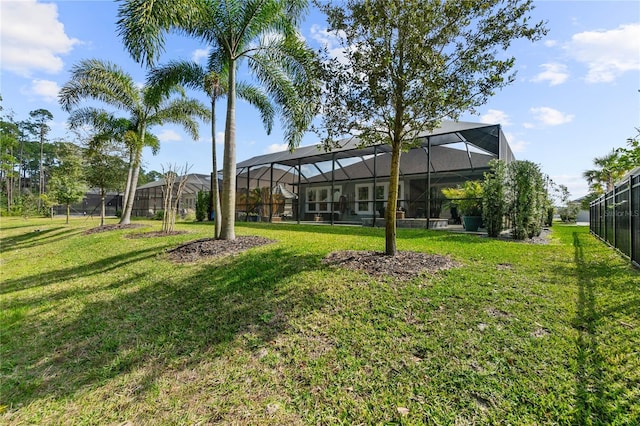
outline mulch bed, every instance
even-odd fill
[[[389,276],[401,280],[406,280],[444,270],[455,268],[462,265],[445,256],[407,251],[400,251],[394,256],[389,256],[382,252],[368,251],[341,251],[331,253],[322,260],[324,264],[352,270],[359,270],[376,277],[384,277]]]
[[[126,229],[133,229],[145,227],[148,225],[138,224],[129,224],[125,225],[121,224],[115,224],[113,225],[106,225],[92,228],[85,231],[84,230],[84,234],[92,234],[110,231]]]
[[[135,233],[129,234],[124,237],[132,239],[147,238],[164,237],[169,236],[187,234],[187,231],[173,231],[169,232],[157,231],[151,231],[153,232]]]
[[[203,239],[190,242],[166,251],[170,260],[181,263],[190,262],[194,262],[203,258],[220,257],[240,253],[252,248],[276,242],[267,238],[255,236],[239,236],[234,240],[230,240]]]

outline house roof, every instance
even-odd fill
[[[180,176],[176,181],[176,184],[186,179],[187,181],[184,187],[183,192],[189,194],[196,193],[202,190],[208,190],[211,184],[211,180],[209,175],[201,174],[189,174],[184,176]],[[161,187],[165,185],[165,180],[162,178],[158,180],[137,187],[137,190],[141,190],[148,189],[156,187]]]
[[[470,145],[479,151],[484,152],[494,158],[500,158],[509,161],[515,159],[500,126],[480,123],[443,121],[440,127],[429,132],[422,132],[416,136],[417,146],[422,147],[433,147],[451,144],[461,144]],[[300,147],[291,152],[285,151],[253,157],[237,164],[237,171],[241,172],[252,167],[276,164],[292,166],[311,164],[320,162],[372,155],[378,153],[391,151],[391,146],[384,144],[369,146],[363,146],[361,140],[356,137],[351,137],[338,142],[334,148],[327,152],[320,144]]]

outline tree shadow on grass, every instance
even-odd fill
[[[603,295],[600,284],[596,279],[608,278],[613,281],[613,276],[616,272],[611,270],[610,264],[599,264],[586,261],[584,247],[586,238],[592,238],[588,234],[573,232],[574,259],[578,281],[578,293],[577,308],[574,326],[578,332],[577,347],[576,398],[576,411],[573,421],[574,425],[595,424],[612,424],[620,416],[627,415],[627,404],[634,402],[625,401],[623,396],[613,391],[616,384],[611,382],[613,375],[607,371],[608,367],[603,352],[607,348],[602,348],[603,342],[602,322],[612,315],[619,314],[631,315],[636,318],[640,318],[640,298],[636,297],[631,300],[624,298],[624,303],[616,303],[603,309],[609,301],[599,300]],[[628,282],[628,288],[617,288],[612,290],[629,294],[635,294],[633,282]],[[621,270],[616,273],[628,273],[628,270]]]
[[[78,265],[72,267],[53,270],[46,272],[12,279],[4,280],[0,290],[0,294],[8,294],[13,292],[36,287],[47,286],[57,283],[81,277],[87,277],[111,272],[130,264],[138,261],[156,256],[159,250],[157,247],[128,252],[106,258],[102,258],[91,263]],[[41,297],[50,300],[51,293]],[[6,302],[8,307],[12,307],[11,302]]]
[[[3,237],[2,240],[0,252],[5,253],[20,249],[26,249],[52,243],[66,239],[81,233],[82,229],[72,229],[65,227],[55,227],[47,229],[37,230],[8,237]]]
[[[135,382],[136,393],[144,393],[167,368],[186,359],[196,362],[210,358],[212,353],[222,353],[229,344],[248,331],[261,342],[271,341],[287,327],[287,318],[303,305],[305,310],[318,308],[324,304],[322,294],[309,288],[301,289],[283,283],[302,271],[318,267],[319,259],[313,256],[301,256],[284,248],[274,247],[221,260],[194,268],[195,272],[181,279],[164,276],[148,284],[138,284],[135,290],[112,293],[93,302],[87,302],[78,313],[21,321],[11,333],[11,351],[3,353],[4,403],[14,408],[44,398],[69,398],[83,388],[100,386],[117,377],[143,369],[143,377]]]

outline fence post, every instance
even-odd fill
[[[617,233],[618,224],[617,226],[616,207],[617,207],[616,202],[617,190],[616,192],[617,187],[614,185],[612,192],[612,196],[613,218],[613,240],[612,245],[617,248],[618,244],[617,243]]]
[[[640,254],[636,252],[636,240],[640,235],[640,216],[640,211],[633,211],[634,204],[634,179],[639,175],[633,176],[633,175],[629,177],[629,187],[630,191],[629,200],[630,228],[631,238],[630,237],[631,250],[630,250],[632,262],[635,262],[637,266],[640,266]],[[638,184],[640,188],[640,179],[638,179]]]

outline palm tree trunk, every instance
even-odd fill
[[[222,224],[220,238],[224,240],[235,240],[235,215],[234,217],[236,193],[235,189],[236,183],[236,158],[235,135],[235,114],[236,92],[235,78],[236,70],[235,60],[231,60],[229,64],[229,69],[228,76],[229,80],[227,102],[227,110],[225,130],[225,142],[223,158],[223,179],[222,202]]]
[[[135,196],[141,163],[142,149],[144,145],[144,128],[140,137],[139,146],[135,148],[134,159],[132,166],[132,176],[127,190],[128,194],[121,219],[120,224],[126,225],[130,224],[131,217]]]
[[[132,175],[128,191],[128,195],[121,219],[120,224],[128,225],[130,223],[133,205],[134,203],[137,186],[137,182],[139,175],[140,166],[141,162],[141,149],[135,153],[135,158],[132,169]]]
[[[214,212],[214,238],[217,239],[220,237],[221,229],[221,209],[219,191],[219,187],[217,175],[217,157],[216,152],[215,129],[215,104],[216,96],[214,91],[211,100],[211,125],[212,147],[212,173],[211,177],[212,181],[212,191],[210,199],[212,211]]]
[[[123,200],[123,209],[121,217],[120,224],[125,224],[124,219],[124,214],[126,207],[128,204],[129,195],[130,191],[131,181],[133,175],[133,171],[135,158],[132,147],[129,151],[129,165],[127,179],[124,191]],[[129,222],[125,223],[128,224]]]

